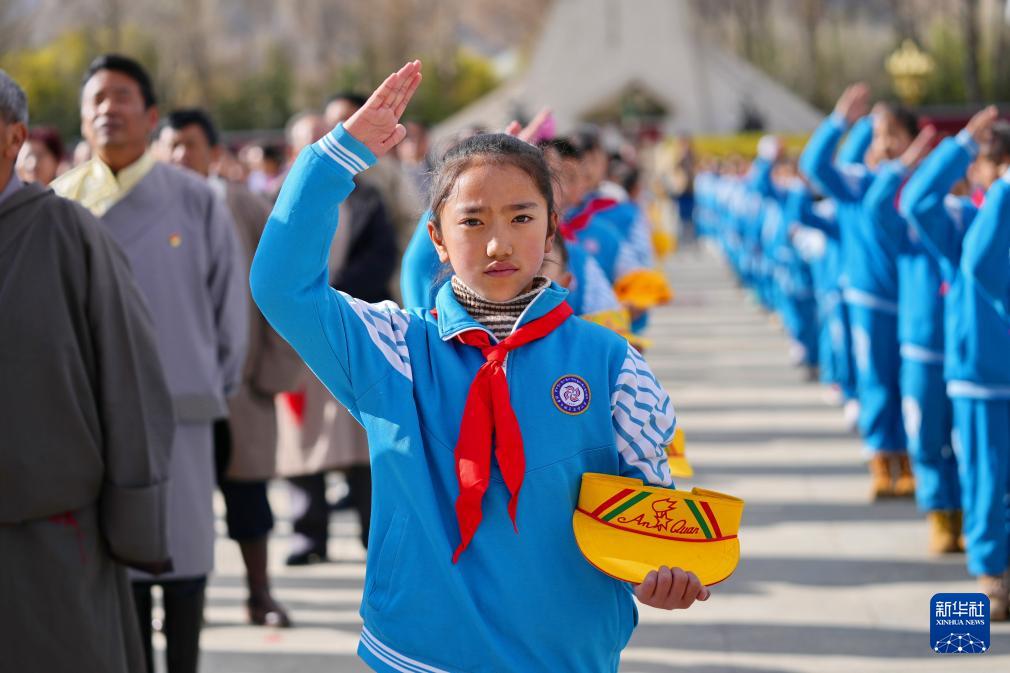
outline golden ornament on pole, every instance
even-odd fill
[[[910,39],[906,39],[897,50],[887,57],[885,67],[892,79],[895,91],[905,104],[912,106],[917,105],[925,95],[926,81],[935,68],[934,60],[930,55],[924,52]]]

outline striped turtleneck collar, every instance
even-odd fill
[[[452,290],[457,300],[473,319],[489,329],[494,336],[500,341],[509,336],[520,316],[541,290],[551,282],[542,276],[535,277],[530,290],[510,300],[503,302],[496,302],[488,300],[466,285],[459,277],[454,275],[451,279]]]

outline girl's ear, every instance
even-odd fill
[[[429,219],[427,226],[429,236],[437,252],[440,262],[444,264],[450,261],[447,248],[445,246],[442,236],[433,219]]]
[[[547,235],[544,252],[548,253],[552,252],[555,235],[558,229],[558,217],[556,212],[552,212],[549,217],[549,222]]]

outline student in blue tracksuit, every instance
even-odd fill
[[[838,394],[838,402],[845,403],[855,399],[855,386],[849,380],[851,354],[848,345],[848,330],[843,315],[843,304],[838,284],[840,269],[840,234],[835,218],[834,201],[823,199],[815,203],[810,188],[801,178],[790,186],[789,209],[791,242],[798,255],[809,265],[816,309],[817,349],[820,381]]]
[[[434,179],[430,231],[440,258],[451,265],[455,276],[438,291],[435,311],[404,311],[390,303],[368,305],[326,286],[327,252],[336,227],[336,207],[353,189],[352,178],[405,137],[398,120],[421,78],[417,60],[390,76],[355,115],[301,153],[287,178],[265,230],[250,274],[254,297],[267,318],[368,431],[373,476],[373,513],[361,614],[364,622],[358,653],[371,668],[380,671],[614,672],[637,619],[634,600],[667,609],[684,608],[710,595],[693,574],[663,567],[635,588],[595,570],[579,552],[570,523],[585,471],[634,476],[654,485],[672,485],[664,447],[671,440],[675,422],[671,402],[638,353],[612,331],[570,317],[565,291],[537,275],[556,227],[550,175],[538,149],[505,134],[477,135],[450,150]]]
[[[642,269],[653,269],[656,264],[655,251],[652,238],[652,226],[639,203],[641,192],[639,170],[631,164],[619,159],[610,159],[609,177],[624,195],[615,205],[599,212],[596,216],[606,222],[610,223],[621,237],[628,249],[635,268]],[[631,329],[634,334],[642,334],[649,325],[649,310],[637,311]]]
[[[772,179],[772,175],[778,156],[762,156],[761,149],[753,162],[746,177],[746,189],[750,192],[746,201],[745,224],[746,238],[749,242],[748,251],[758,299],[767,311],[775,311],[777,307],[777,299],[774,288],[774,272],[770,249],[774,232],[780,220],[777,197],[778,193]],[[770,140],[774,142],[775,138],[767,137],[761,140]]]
[[[630,247],[639,267],[652,268],[655,264],[655,252],[652,240],[652,227],[639,202],[641,194],[640,173],[638,168],[622,159],[610,159],[609,177],[625,192],[626,197],[619,200],[614,206],[599,213],[599,217],[611,223]]]
[[[811,265],[798,250],[793,240],[794,226],[802,221],[803,209],[809,207],[809,195],[799,178],[786,176],[780,206],[781,220],[775,234],[774,249],[779,265],[777,280],[782,296],[783,319],[795,343],[801,351],[801,363],[807,369],[809,380],[816,380],[819,357],[819,329],[814,282]]]
[[[623,309],[604,273],[594,259],[577,244],[564,241],[562,237],[556,236],[554,245],[559,255],[558,264],[570,274],[569,282],[559,283],[569,290],[567,301],[577,316],[608,311],[615,311]],[[556,278],[545,270],[544,274],[558,282]],[[552,252],[550,260],[555,258]]]
[[[560,226],[565,239],[576,243],[595,259],[606,275],[611,284],[640,266],[632,249],[612,223],[596,215],[600,210],[612,207],[616,202],[586,189],[582,175],[585,169],[582,164],[585,157],[581,148],[567,138],[556,138],[540,144],[546,159],[558,181],[559,203],[562,219]]]
[[[897,210],[898,195],[909,172],[926,154],[935,135],[934,129],[927,127],[898,160],[882,164],[863,204],[867,215],[884,233],[892,237],[898,252],[899,295],[898,330],[901,357],[900,384],[904,424],[916,480],[916,497],[920,510],[926,513],[930,528],[929,548],[936,553],[960,552],[961,513],[957,466],[950,443],[951,428],[951,412],[943,381],[943,283],[938,262],[926,252],[917,233]],[[916,172],[911,179],[916,180],[920,173]]]
[[[900,208],[919,233],[926,249],[938,259],[948,290],[945,299],[945,351],[944,376],[952,405],[969,572],[978,577],[981,589],[990,597],[992,619],[1007,620],[1008,598],[1007,576],[1010,510],[1010,467],[1010,358],[1010,320],[1006,311],[1010,298],[1010,194],[1010,127],[1002,125],[992,131],[997,112],[990,107],[976,115],[956,138],[945,139],[927,159],[902,194]],[[974,182],[987,189],[985,200],[977,214],[970,200],[949,196],[949,189],[970,169]],[[979,141],[984,141],[985,150],[979,154]]]
[[[822,192],[836,201],[842,236],[846,287],[842,294],[848,306],[852,325],[852,343],[860,404],[860,430],[870,456],[871,494],[874,499],[892,496],[913,496],[914,482],[908,467],[905,436],[901,414],[899,380],[899,351],[897,331],[897,253],[893,239],[885,235],[864,210],[863,201],[875,177],[874,170],[862,165],[837,166],[833,157],[837,144],[848,127],[864,116],[868,109],[869,89],[858,83],[848,88],[839,100],[834,112],[813,134],[801,158],[800,168]],[[878,105],[873,116],[873,139],[869,151],[875,161],[896,159],[907,149],[917,131],[915,117],[899,107]]]
[[[816,267],[815,278],[820,328],[819,351],[822,381],[837,385],[843,401],[846,423],[851,428],[857,428],[859,413],[855,364],[853,358],[851,342],[851,324],[848,307],[842,295],[848,284],[844,266],[845,254],[843,249],[846,239],[842,237],[838,204],[832,199],[824,197],[814,203],[811,195],[810,206],[802,208],[802,224],[821,231],[824,235],[824,253]],[[865,165],[865,156],[873,140],[873,125],[870,117],[863,117],[852,126],[842,143],[835,158],[835,164],[853,171],[853,166]],[[852,215],[852,210],[842,207],[841,218]]]
[[[619,205],[615,199],[602,195],[598,188],[587,189],[587,184],[592,182],[593,177],[585,178],[587,174],[595,175],[594,165],[602,154],[601,150],[586,151],[578,144],[566,138],[559,137],[540,143],[546,159],[558,181],[560,210],[562,214],[560,230],[565,239],[578,245],[593,258],[604,272],[622,303],[626,303],[632,316],[632,333],[639,334],[648,326],[647,307],[636,305],[634,288],[651,273],[656,273],[651,267],[652,257],[642,252],[644,234],[642,229],[644,222],[628,222],[627,236],[616,222],[606,215]]]
[[[859,217],[858,208],[841,206],[831,198],[823,198],[817,207],[822,212],[830,212],[833,223],[833,235],[838,303],[835,309],[833,325],[839,326],[844,330],[839,338],[835,336],[835,343],[840,343],[843,349],[839,360],[841,375],[840,385],[845,400],[845,415],[847,424],[852,428],[857,428],[860,411],[855,364],[852,347],[852,325],[849,307],[843,296],[849,284],[845,266],[847,258],[845,248],[848,240],[841,234],[842,223],[847,224],[854,217]],[[847,171],[857,171],[859,166],[865,166],[867,156],[873,141],[873,119],[869,116],[864,116],[853,124],[839,148],[835,161],[837,165]]]
[[[749,176],[750,187],[760,200],[756,226],[760,232],[759,265],[762,269],[761,293],[767,306],[778,313],[787,332],[791,338],[794,364],[805,366],[812,381],[816,376],[817,349],[816,336],[816,311],[809,269],[793,247],[790,235],[791,227],[796,215],[795,208],[797,204],[789,187],[791,183],[791,164],[783,160],[782,144],[775,136],[765,136],[759,143]]]

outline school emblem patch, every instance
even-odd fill
[[[571,415],[577,415],[582,413],[588,408],[591,398],[590,388],[583,378],[573,375],[564,375],[554,383],[552,391],[552,398],[555,405],[562,412]]]
[[[181,235],[177,233],[174,233],[169,236],[169,242],[170,246],[174,248],[178,248],[182,243],[182,239]]]

